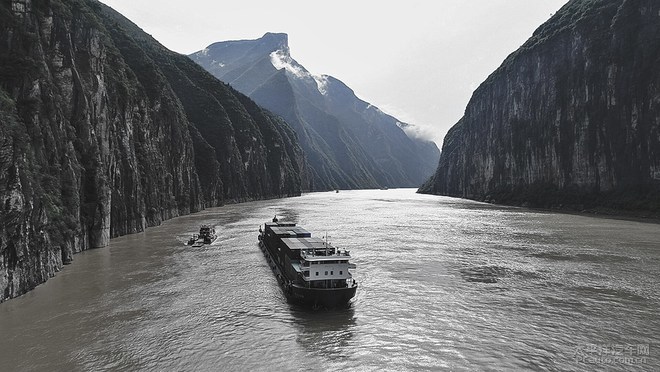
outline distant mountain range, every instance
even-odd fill
[[[535,32],[521,48],[510,55],[496,71],[474,92],[463,117],[446,135],[438,171],[419,191],[502,203],[561,209],[629,212],[660,217],[660,2],[656,0],[571,0]]]
[[[433,142],[407,135],[404,129],[408,125],[385,113],[372,105],[357,98],[353,91],[338,79],[325,75],[315,75],[311,73],[291,57],[286,34],[267,33],[262,38],[255,40],[227,41],[215,43],[205,49],[190,55],[191,59],[215,76],[251,98],[260,105],[285,119],[295,130],[310,165],[311,188],[315,190],[390,187],[417,187],[431,175],[437,166],[439,157],[439,150]]]

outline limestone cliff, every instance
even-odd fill
[[[0,5],[0,160],[0,301],[22,294],[51,277],[80,250],[105,246],[112,237],[141,231],[164,220],[225,202],[299,194],[307,177],[306,163],[294,132],[285,122],[263,110],[248,98],[213,77],[186,57],[169,51],[121,15],[94,0],[1,0]]]
[[[463,117],[446,135],[437,173],[419,191],[496,202],[555,208],[585,209],[596,208],[629,209],[658,214],[660,204],[660,2],[653,0],[571,0],[535,33],[519,50],[515,52],[474,92]]]

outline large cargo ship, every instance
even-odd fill
[[[344,249],[340,249],[328,244],[327,240],[312,237],[311,233],[293,223],[283,223],[274,218],[273,222],[267,223],[260,229],[259,244],[269,264],[289,301],[317,308],[321,307],[330,308],[346,306],[354,296],[358,286],[349,269],[355,269],[355,265],[350,263],[350,252]]]

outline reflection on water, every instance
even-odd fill
[[[346,309],[311,311],[292,306],[291,312],[294,319],[294,323],[297,331],[296,341],[307,351],[316,355],[321,355],[331,360],[338,361],[347,357],[346,348],[351,346],[351,341],[356,323],[355,312],[352,307]]]
[[[657,313],[660,303],[660,231],[658,225],[509,208],[457,199],[414,194],[414,190],[374,190],[307,194],[302,197],[231,205],[172,220],[141,233],[112,240],[109,247],[80,253],[59,275],[25,296],[0,304],[0,370],[301,370],[305,369],[350,370],[595,370],[659,370],[660,320]],[[257,228],[274,216],[300,224],[316,236],[330,235],[333,245],[350,250],[360,288],[348,309],[329,311],[307,311],[287,303],[257,244]],[[639,345],[648,352],[644,364],[585,364],[577,355],[600,345]],[[184,244],[202,223],[215,225],[219,238],[211,245],[195,249]]]

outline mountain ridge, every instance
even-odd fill
[[[266,33],[262,38],[254,40],[226,41],[214,43],[201,51],[191,54],[190,58],[205,68],[215,76],[251,97],[259,104],[285,119],[296,131],[310,163],[313,190],[344,188],[415,187],[428,177],[436,167],[440,153],[434,143],[406,135],[398,120],[357,97],[352,89],[338,79],[328,75],[317,75],[310,72],[291,56],[287,35],[282,33]]]

